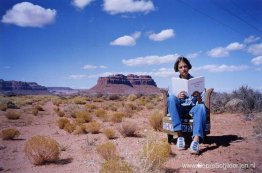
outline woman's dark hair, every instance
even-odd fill
[[[174,68],[175,72],[178,72],[178,64],[183,61],[183,62],[187,64],[189,70],[190,68],[191,70],[192,66],[189,61],[186,57],[181,56],[179,57],[178,57],[174,65]]]

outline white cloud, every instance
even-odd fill
[[[190,59],[192,59],[198,57],[201,52],[202,51],[198,51],[200,52],[190,53],[185,56]]]
[[[104,5],[103,3],[104,10],[110,13],[110,14],[127,13],[139,12],[143,12],[147,13],[154,10],[155,8],[153,2],[149,0],[104,0]]]
[[[94,0],[72,0],[72,4],[76,7],[82,9],[84,8],[92,2]]]
[[[88,76],[84,75],[71,75],[67,78],[69,79],[73,79],[73,80],[86,78]]]
[[[86,65],[82,68],[88,70],[96,69],[97,67],[98,66],[90,65]]]
[[[246,46],[243,44],[241,44],[237,42],[233,42],[235,43],[231,43],[225,48],[229,51],[231,51],[240,50],[242,49]]]
[[[108,68],[106,67],[108,66],[100,65],[99,68],[104,69]]]
[[[133,33],[130,37],[130,35],[126,35],[118,38],[111,42],[110,41],[110,45],[121,46],[132,46],[136,45],[136,39],[138,39],[140,37],[141,33],[142,32],[137,32]]]
[[[98,66],[92,65],[86,64],[88,65],[86,65],[82,68],[86,70],[91,70],[99,68],[104,69],[108,67],[103,65]]]
[[[38,5],[35,5],[29,2],[23,2],[16,4],[11,8],[13,9],[8,10],[4,16],[3,16],[1,21],[4,23],[12,24],[23,27],[43,27],[43,26],[54,22],[55,20],[56,14],[56,10],[48,9],[46,9]]]
[[[208,56],[213,57],[225,57],[229,55],[229,54],[228,50],[222,47],[216,47],[218,48],[211,49],[211,50],[207,52]]]
[[[179,55],[177,54],[172,54],[174,55],[157,56],[151,56],[139,57],[132,59],[126,59],[128,60],[124,59],[123,58],[122,63],[128,66],[133,66],[150,65],[159,64],[170,63],[174,63]]]
[[[258,44],[254,44],[250,46],[249,46],[247,51],[253,55],[256,56],[262,55],[262,43]]]
[[[167,39],[171,38],[175,36],[174,30],[172,29],[167,29],[163,30],[160,32],[156,34],[157,33],[153,33],[149,35],[149,39],[153,40],[154,41],[163,41]]]
[[[200,71],[217,72],[229,72],[242,71],[248,69],[248,66],[244,65],[234,66],[236,65],[227,65],[223,64],[221,65],[206,65],[198,67],[192,68],[192,71],[197,72],[195,71]]]
[[[255,65],[262,65],[262,56],[259,56],[254,58],[251,60],[251,64],[252,63]]]
[[[211,57],[225,57],[230,55],[228,54],[232,51],[235,51],[244,49],[245,47],[245,45],[238,42],[234,42],[229,44],[225,47],[219,47],[212,49],[211,50],[207,52],[207,55]]]
[[[261,37],[257,37],[252,35],[244,39],[244,43],[248,44],[251,43],[255,42],[261,39],[259,38]]]

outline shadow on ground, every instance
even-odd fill
[[[219,148],[221,146],[226,147],[230,146],[231,143],[236,142],[240,142],[244,140],[245,139],[236,135],[223,135],[221,136],[207,136],[204,142],[206,144],[210,144],[208,145],[216,144],[212,146],[208,146],[201,151],[201,153]]]

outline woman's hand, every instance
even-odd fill
[[[186,94],[185,91],[181,91],[178,95],[177,97],[180,99],[184,99],[186,95],[184,94]]]
[[[198,103],[202,103],[201,93],[200,93],[197,91],[196,91],[191,95],[195,97],[196,97],[196,98],[198,102]]]

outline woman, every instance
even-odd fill
[[[194,154],[199,154],[199,144],[204,138],[204,131],[206,123],[206,110],[205,106],[202,101],[204,97],[204,90],[202,93],[196,92],[191,96],[187,96],[184,91],[181,91],[177,96],[170,94],[169,98],[168,99],[168,111],[171,117],[173,124],[174,132],[175,130],[178,134],[177,144],[176,145],[178,149],[185,149],[185,140],[183,136],[182,137],[181,126],[181,118],[180,118],[182,114],[189,114],[193,116],[193,140],[190,146],[190,152]],[[179,77],[183,79],[189,79],[194,77],[189,74],[189,71],[192,67],[190,63],[187,58],[183,57],[178,57],[178,58],[175,63],[174,68],[175,72],[179,72],[180,73]]]

